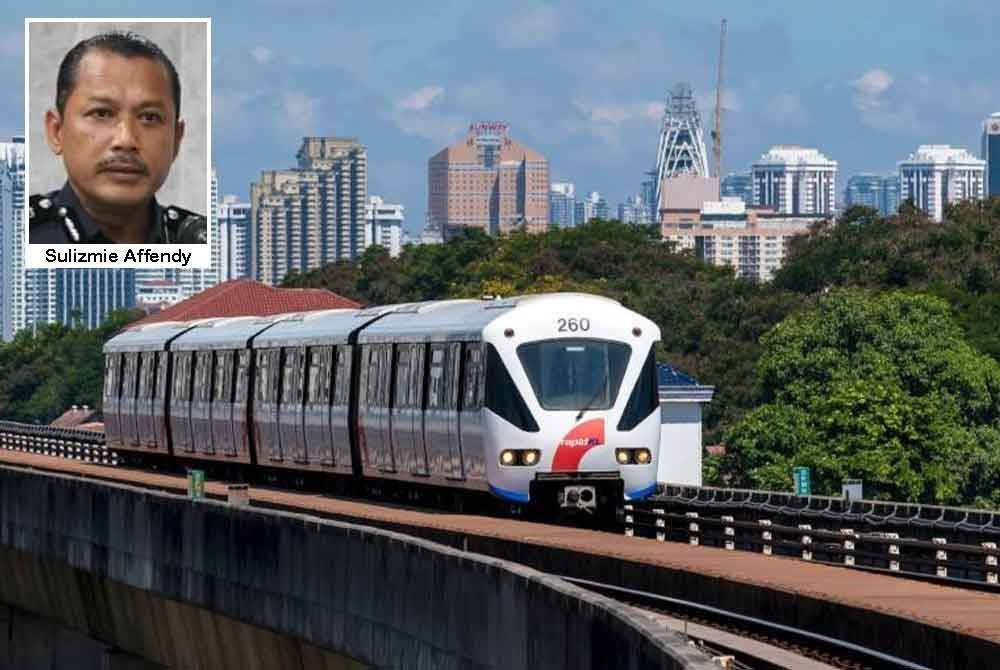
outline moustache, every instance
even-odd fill
[[[97,172],[118,171],[131,172],[148,175],[148,167],[142,160],[134,157],[124,158],[126,157],[113,157],[98,161],[97,168]]]

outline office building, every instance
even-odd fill
[[[79,324],[86,328],[94,328],[100,325],[113,310],[128,309],[135,306],[136,289],[136,270],[126,269],[103,269],[60,269],[55,272],[56,286],[56,302],[55,309],[57,321],[72,326]]]
[[[249,202],[243,202],[235,195],[225,195],[218,206],[219,258],[219,282],[250,277],[250,250],[251,206]]]
[[[617,216],[618,220],[624,223],[635,224],[649,224],[652,220],[651,213],[647,208],[646,203],[641,193],[626,198],[625,202],[619,204],[617,210]]]
[[[792,238],[807,232],[811,226],[824,217],[818,216],[802,216],[796,217],[748,208],[741,198],[734,197],[704,202],[699,212],[687,219],[663,224],[662,230],[664,239],[673,243],[678,250],[690,249],[700,258],[711,264],[731,266],[737,276],[759,281],[769,281],[781,266]]]
[[[720,194],[722,198],[739,198],[749,205],[753,205],[753,181],[750,173],[731,173],[721,179],[720,190]]]
[[[507,232],[521,225],[532,231],[544,231],[548,228],[550,190],[549,163],[542,154],[513,139],[506,124],[498,122],[472,123],[465,138],[443,149],[428,160],[428,227],[446,239],[456,231],[466,228],[477,228],[493,235]]]
[[[991,115],[984,124],[982,139],[982,149],[981,158],[986,161],[986,175],[985,194],[991,197],[995,196],[1000,197],[1000,111]]]
[[[365,248],[374,245],[379,245],[386,249],[393,258],[398,257],[402,249],[402,240],[404,220],[404,209],[403,205],[385,203],[381,197],[372,195],[369,199],[365,219]]]
[[[869,173],[863,173],[849,177],[845,191],[845,207],[859,205],[878,210],[881,216],[889,216],[897,213],[899,202],[899,180],[898,175],[885,176]]]
[[[836,206],[836,184],[837,162],[829,159],[816,149],[792,145],[776,145],[763,155],[751,168],[754,206],[770,209],[780,214],[793,216],[834,215]]]
[[[549,207],[550,215],[549,222],[563,228],[575,226],[575,207],[576,203],[575,192],[575,187],[574,183],[558,182],[553,182],[550,188]]]
[[[329,137],[305,137],[297,154],[297,168],[264,171],[251,187],[251,276],[269,285],[278,285],[290,270],[307,271],[335,261],[356,258],[364,247],[364,224],[367,201],[367,149],[355,138]]]
[[[975,157],[965,149],[952,147],[948,145],[922,145],[905,160],[899,162],[900,200],[910,200],[936,222],[942,221],[948,205],[967,199],[983,199],[985,190],[986,161]]]

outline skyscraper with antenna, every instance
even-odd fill
[[[654,179],[654,213],[665,205],[662,200],[665,180],[683,176],[705,178],[710,178],[708,160],[701,119],[694,96],[692,87],[686,83],[678,83],[668,93],[664,113],[660,129],[655,168],[650,174]]]

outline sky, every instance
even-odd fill
[[[835,3],[767,0],[743,1],[523,2],[411,1],[262,0],[228,3],[174,1],[168,13],[139,13],[124,2],[5,1],[0,16],[0,138],[23,132],[23,17],[212,17],[213,152],[223,192],[245,197],[261,170],[291,167],[303,135],[356,136],[368,149],[369,193],[406,207],[406,229],[415,236],[423,229],[427,197],[427,159],[442,148],[462,138],[471,121],[505,120],[513,138],[543,153],[549,160],[552,181],[574,181],[578,193],[599,190],[612,207],[634,193],[655,161],[659,124],[667,91],[682,80],[693,85],[707,133],[713,121],[721,18],[728,20],[723,101],[723,172],[743,171],[774,143],[814,146],[839,164],[838,190],[850,175],[865,171],[888,173],[921,143],[951,144],[978,153],[983,120],[1000,109],[1000,3],[995,0],[925,0],[907,5],[893,0],[845,0]]]

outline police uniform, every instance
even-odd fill
[[[108,239],[80,203],[68,181],[62,189],[48,193],[32,195],[29,199],[29,244],[84,244],[88,243],[113,244],[112,240]],[[149,232],[144,243],[197,244],[206,242],[207,223],[205,217],[176,206],[161,207],[153,197],[150,206],[150,219]]]

